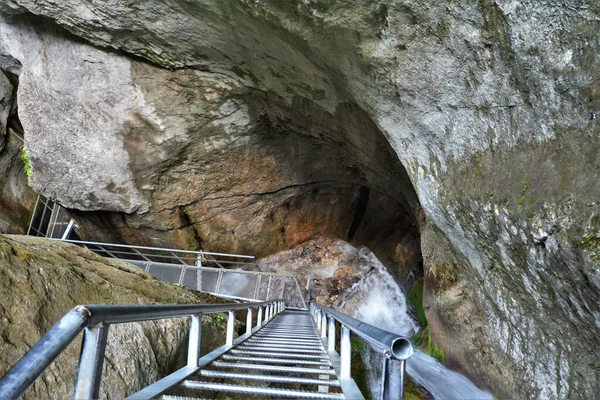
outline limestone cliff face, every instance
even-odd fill
[[[206,295],[199,296],[177,287],[159,282],[139,268],[120,261],[105,259],[79,247],[25,236],[0,236],[0,353],[0,376],[5,374],[50,328],[69,310],[79,304],[141,304],[214,303],[222,300]],[[101,385],[99,398],[123,398],[185,365],[189,322],[187,318],[112,325],[109,329],[108,343],[102,379],[111,385]],[[81,340],[81,334],[22,396],[26,399],[67,398],[72,396],[76,376]],[[203,320],[203,353],[222,345],[225,326],[206,315]]]
[[[23,132],[18,120],[16,94],[19,75],[21,71],[21,66],[18,60],[6,55],[0,55],[0,63],[1,67],[0,76],[0,233],[8,233],[21,234],[26,232],[36,197],[35,192],[28,186],[24,163],[21,157],[23,145]]]
[[[586,398],[599,384],[597,351],[600,217],[598,94],[600,10],[594,2],[481,0],[426,3],[417,0],[276,2],[234,1],[111,3],[100,1],[49,1],[5,0],[0,8],[6,20],[0,25],[1,53],[23,62],[18,95],[19,109],[34,170],[32,185],[39,191],[82,213],[84,235],[94,231],[88,226],[107,226],[118,239],[191,245],[266,253],[293,245],[321,232],[366,243],[372,239],[395,266],[398,280],[406,275],[416,236],[414,225],[417,218],[421,227],[430,319],[435,320],[440,343],[473,375],[481,376],[500,396],[516,398]],[[465,338],[458,349],[448,337]],[[49,21],[69,31],[67,35]]]

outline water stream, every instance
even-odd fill
[[[408,337],[417,332],[419,328],[418,324],[407,312],[407,304],[405,294],[379,260],[367,249],[362,248],[361,255],[370,262],[373,269],[368,273],[345,294],[340,309],[361,320],[389,331]],[[407,362],[407,373],[414,381],[425,388],[437,399],[447,399],[494,400],[493,396],[487,392],[480,389],[464,376],[447,368],[431,357],[422,352],[417,350]],[[369,378],[372,395],[379,392],[379,380],[376,373],[369,373]],[[373,358],[369,364],[382,362]]]

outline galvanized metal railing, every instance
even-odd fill
[[[84,333],[74,394],[74,399],[94,399],[98,397],[109,327],[114,324],[191,316],[191,323],[188,350],[187,365],[181,369],[131,396],[131,399],[147,399],[161,394],[193,374],[237,344],[249,337],[271,319],[286,308],[282,300],[268,302],[212,305],[83,305],[75,307],[61,318],[25,355],[0,381],[0,399],[14,399],[20,396],[43,372],[52,362],[76,337],[83,329]],[[221,313],[228,312],[226,340],[225,345],[200,358],[201,328],[201,314]],[[247,310],[247,333],[234,340],[235,310]],[[259,308],[254,328],[252,308]]]
[[[327,348],[333,360],[338,354],[335,350],[336,338],[336,322],[341,325],[341,331],[339,347],[340,351],[339,360],[340,364],[339,381],[351,379],[351,341],[350,332],[359,336],[370,344],[372,348],[383,353],[385,357],[383,366],[382,383],[380,394],[380,399],[389,400],[395,400],[402,399],[406,367],[406,361],[413,353],[414,349],[409,339],[376,327],[329,308],[311,302],[310,311],[324,343],[327,342]]]
[[[27,235],[51,238],[60,238],[67,239],[71,233],[73,228],[76,224],[74,219],[70,218],[65,208],[61,207],[59,204],[40,195],[38,195],[28,228]]]
[[[304,285],[300,285],[298,281],[305,281],[307,277],[292,275],[285,275],[268,272],[233,269],[227,269],[223,266],[255,265],[253,256],[210,252],[172,249],[76,240],[64,240],[60,241],[71,243],[88,249],[104,257],[117,258],[140,267],[161,281],[181,285],[187,288],[204,292],[227,298],[233,298],[245,301],[266,301],[278,299],[284,299],[288,306],[307,308],[306,301],[307,291]],[[247,260],[247,262],[233,261],[238,259]]]
[[[61,240],[62,241],[75,244],[86,248],[98,254],[106,257],[157,263],[165,263],[196,266],[205,266],[209,264],[215,265],[220,268],[224,268],[224,265],[244,265],[253,264],[254,256],[246,255],[223,253],[200,251],[163,248],[99,242],[76,240]]]

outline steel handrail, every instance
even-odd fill
[[[314,304],[314,306],[331,316],[337,321],[342,324],[380,350],[388,357],[393,357],[399,360],[407,360],[414,352],[412,344],[409,339],[402,336],[379,328],[327,307]]]
[[[335,322],[341,323],[340,348],[340,380],[351,379],[351,346],[350,331],[366,340],[372,347],[382,352],[385,356],[382,374],[382,384],[380,394],[382,400],[402,399],[405,373],[406,369],[406,360],[413,354],[414,350],[410,340],[402,336],[379,328],[327,307],[322,306],[315,303],[310,303],[310,310],[318,330],[320,330],[322,340],[328,343],[327,347],[329,351],[335,353],[335,343],[336,339],[335,328]]]
[[[54,360],[78,335],[81,331],[85,330],[80,358],[77,381],[75,388],[75,397],[96,398],[98,394],[109,324],[113,324],[192,316],[192,329],[199,336],[199,315],[206,314],[228,312],[227,345],[233,343],[234,311],[246,309],[251,316],[251,309],[258,307],[257,327],[262,326],[262,309],[265,308],[265,321],[284,309],[284,303],[280,299],[258,303],[254,302],[227,304],[159,305],[79,305],[69,311],[0,379],[0,399],[13,399],[19,397],[44,371]],[[193,365],[194,359],[198,361],[199,337],[194,339],[190,338],[190,353],[197,353],[188,357],[188,363]]]
[[[50,240],[56,240],[76,244],[90,245],[99,246],[116,247],[138,249],[170,252],[195,254],[202,255],[220,256],[225,257],[239,258],[254,259],[254,256],[223,253],[208,252],[200,251],[188,250],[172,249],[153,247],[128,245],[108,243],[100,242],[96,242],[76,240],[66,240],[54,238]],[[159,254],[155,256],[160,257]]]

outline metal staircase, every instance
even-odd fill
[[[382,368],[380,398],[386,400],[402,399],[406,360],[412,355],[413,349],[408,339],[365,323],[331,309],[311,303],[310,310],[288,309],[282,299],[263,303],[176,305],[93,305],[77,306],[66,314],[0,380],[0,399],[15,399],[20,397],[66,347],[83,331],[83,338],[73,399],[95,399],[99,397],[109,326],[116,324],[190,316],[190,323],[187,365],[158,381],[131,395],[127,399],[144,399],[159,398],[173,400],[177,399],[220,398],[223,394],[232,399],[270,398],[321,399],[364,399],[351,375],[351,333],[359,336],[375,350],[384,354],[385,358]],[[220,313],[227,312],[227,331],[224,345],[201,357],[200,350],[203,314]],[[234,339],[235,311],[246,311],[246,333]],[[341,330],[336,334],[337,324]]]
[[[169,395],[162,395],[163,399],[171,400],[195,398],[214,398],[209,392],[225,392],[234,398],[247,398],[282,397],[304,399],[326,399],[363,398],[353,381],[345,382],[342,389],[339,378],[339,363],[332,361],[316,329],[313,321],[308,311],[298,310],[287,310],[277,316],[265,327],[245,341],[231,349],[194,375],[171,390]],[[352,396],[346,397],[350,392]]]

